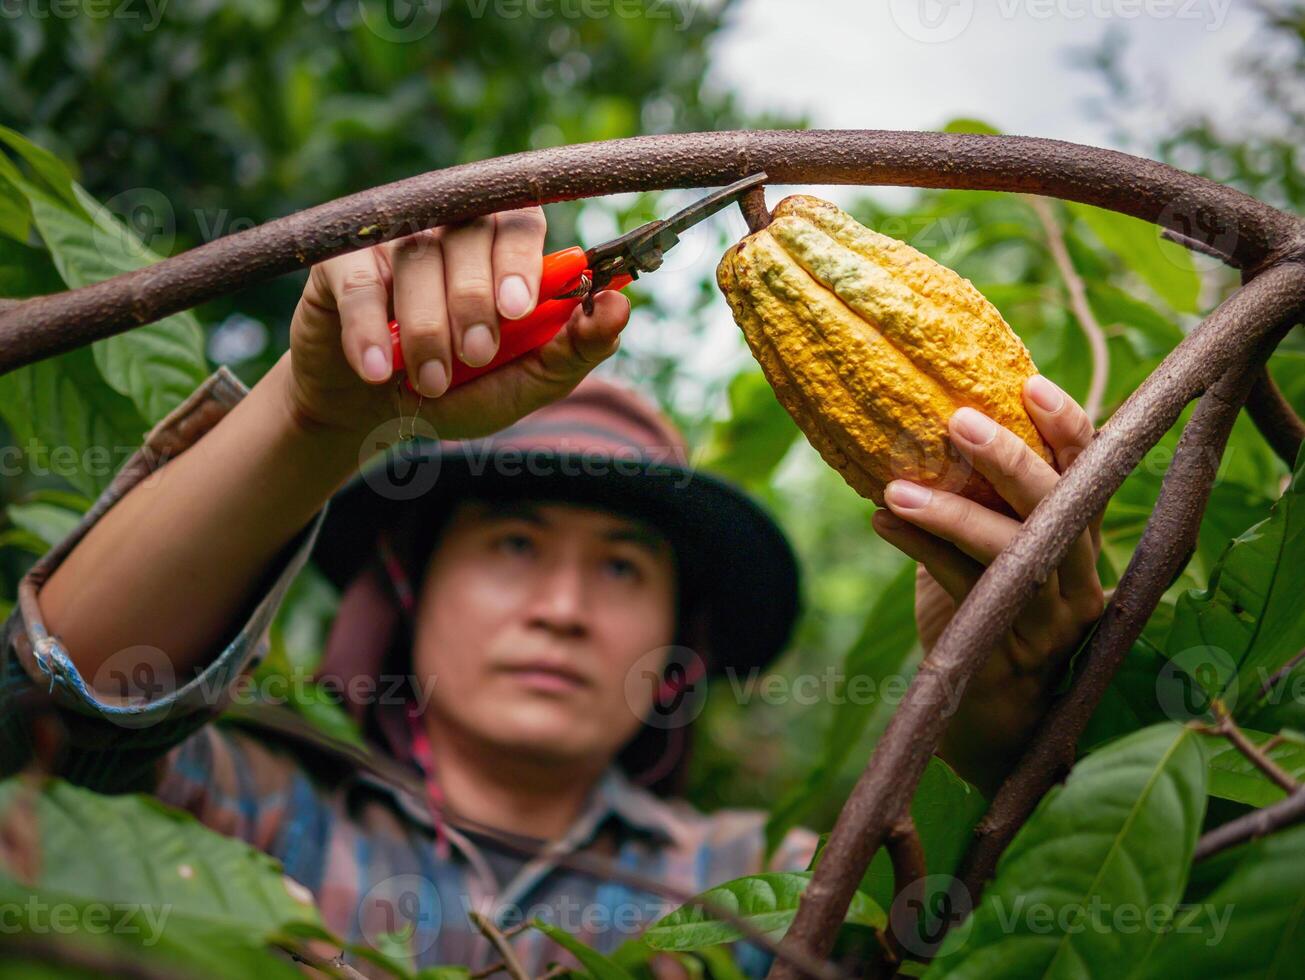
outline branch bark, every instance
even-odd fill
[[[1194,861],[1202,861],[1232,847],[1305,821],[1305,788],[1301,788],[1285,799],[1273,805],[1258,809],[1206,833],[1198,840],[1194,854]]]
[[[1282,394],[1265,367],[1261,367],[1254,381],[1247,402],[1248,413],[1257,428],[1274,451],[1290,467],[1294,467],[1305,437],[1305,425]]]
[[[861,130],[788,131],[764,130],[661,135],[549,148],[445,168],[351,195],[208,243],[153,265],[72,291],[31,299],[0,313],[0,373],[66,351],[326,259],[436,225],[515,207],[621,192],[724,184],[764,169],[774,183],[878,184],[1015,191],[1080,201],[1155,222],[1186,236],[1193,228],[1219,228],[1222,233],[1212,247],[1235,265],[1250,270],[1305,252],[1305,222],[1231,188],[1141,157],[1059,141],[1026,137]]]
[[[1273,266],[1237,290],[1179,345],[1119,409],[1028,518],[966,598],[918,672],[829,836],[826,860],[818,864],[782,947],[826,957],[857,884],[893,822],[905,812],[922,772],[947,723],[947,706],[958,701],[969,681],[1035,589],[1059,565],[1070,546],[1140,460],[1176,419],[1183,406],[1250,353],[1264,338],[1294,323],[1305,308],[1305,265],[1294,262]],[[770,980],[790,980],[795,975],[788,963],[775,962]]]

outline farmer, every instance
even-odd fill
[[[689,894],[759,870],[805,869],[816,843],[810,830],[794,829],[765,861],[762,812],[732,809],[705,816],[675,797],[705,676],[763,668],[784,648],[798,610],[798,574],[791,548],[770,518],[740,490],[691,469],[675,427],[630,391],[585,375],[615,350],[630,307],[619,293],[602,293],[544,348],[445,395],[453,356],[474,367],[494,356],[500,318],[520,318],[536,304],[546,223],[536,207],[427,231],[315,265],[293,317],[289,352],[248,392],[222,368],[156,427],[79,526],[25,576],[5,640],[3,770],[10,773],[36,753],[59,773],[101,790],[145,789],[281,859],[289,876],[311,889],[329,927],[355,942],[403,931],[419,961],[485,967],[500,958],[466,913],[483,912],[501,930],[537,914],[605,951],[616,948],[674,905],[633,885],[564,867],[557,854],[601,855]],[[1033,601],[957,707],[944,753],[964,774],[990,788],[1044,707],[1051,679],[1100,607],[1093,535],[1087,534]],[[362,725],[379,765],[360,765],[257,728],[208,725],[267,647],[267,630],[290,583],[310,556],[343,591],[321,671]],[[874,527],[921,564],[916,612],[927,649],[981,570],[1019,526],[1018,520],[948,495],[894,484]],[[1008,433],[958,412],[953,436],[1020,514],[1026,514],[1058,476]],[[1082,410],[1050,384],[1034,381],[1025,401],[1062,466],[1092,435]],[[405,361],[422,395],[418,441],[358,470],[418,407],[393,379],[387,321],[398,318]],[[543,934],[526,929],[511,940],[533,976],[562,954]],[[58,708],[21,727],[11,721],[49,690]],[[739,954],[748,973],[763,973],[770,958],[748,945]],[[548,843],[555,853],[532,859],[512,845]]]

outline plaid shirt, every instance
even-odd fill
[[[430,809],[423,796],[363,766],[344,765],[248,728],[208,724],[221,709],[221,696],[267,649],[267,631],[289,585],[309,557],[326,508],[279,554],[263,590],[229,641],[196,677],[147,701],[116,705],[95,694],[78,672],[58,638],[47,633],[36,598],[40,587],[85,532],[136,483],[204,436],[247,392],[231,372],[221,367],[154,428],[78,525],[32,567],[20,584],[17,605],[5,626],[0,665],[0,774],[11,774],[31,758],[34,739],[20,704],[50,694],[64,727],[59,774],[96,790],[148,790],[220,832],[244,840],[281,860],[287,874],[312,890],[327,926],[350,941],[379,944],[387,934],[404,933],[419,965],[462,964],[478,970],[499,958],[466,916],[474,908],[505,928],[530,916],[548,920],[608,953],[675,906],[658,895],[558,866],[555,856],[521,861],[445,823],[450,849],[437,849]],[[683,800],[664,800],[631,783],[614,763],[595,787],[558,850],[608,856],[626,869],[692,894],[733,878],[768,870],[805,870],[817,844],[816,834],[802,827],[790,831],[772,855],[764,854],[764,811],[735,809],[703,814]],[[541,974],[550,960],[575,965],[570,955],[534,929],[514,935],[511,942],[531,975]],[[737,944],[736,957],[747,975],[764,976],[772,957],[749,944]]]

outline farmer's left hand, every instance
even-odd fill
[[[923,647],[927,654],[981,573],[1018,531],[1021,521],[1052,488],[1064,470],[1092,439],[1094,429],[1082,408],[1052,382],[1036,375],[1024,385],[1024,404],[1055,456],[1055,469],[1038,456],[1017,436],[974,409],[959,409],[949,421],[952,441],[1019,516],[1018,520],[950,492],[927,489],[900,479],[889,484],[885,492],[887,507],[873,514],[873,526],[881,536],[917,561],[916,616]],[[944,736],[938,754],[983,790],[991,792],[1014,762],[1045,709],[1065,662],[1103,610],[1103,590],[1096,571],[1101,517],[1099,513],[1075,542],[1061,564],[1026,605],[965,692]]]

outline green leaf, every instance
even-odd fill
[[[1190,254],[1186,249],[1160,237],[1159,228],[1149,222],[1084,204],[1070,203],[1066,206],[1088,226],[1105,247],[1112,251],[1168,304],[1179,312],[1194,313],[1198,311],[1200,280]]]
[[[729,418],[714,424],[700,465],[747,485],[766,482],[791,447],[800,432],[760,371],[746,371],[736,375],[730,382],[728,391],[730,408]]]
[[[616,964],[613,960],[577,939],[562,929],[539,919],[531,919],[531,926],[546,934],[556,943],[571,952],[595,980],[634,980],[633,976]]]
[[[1305,954],[1305,825],[1296,825],[1238,848],[1240,859],[1231,873],[1213,892],[1184,909],[1137,974],[1138,980],[1159,980],[1192,975],[1198,966],[1200,975],[1228,980],[1271,980],[1299,976]]]
[[[63,291],[64,285],[47,252],[6,238],[0,238],[0,296],[7,298],[23,298]]]
[[[57,156],[11,128],[0,125],[0,140],[7,144],[25,160],[39,180],[55,195],[69,206],[78,207],[78,201],[73,189],[73,176],[66,164]],[[12,168],[7,171],[11,181],[16,172]]]
[[[34,477],[60,477],[86,496],[97,498],[120,466],[140,446],[146,428],[131,402],[103,383],[89,350],[83,348],[0,375],[0,412],[11,429],[15,443],[25,451],[25,464]]]
[[[1211,574],[1207,590],[1190,591],[1179,598],[1166,647],[1167,657],[1193,674],[1208,695],[1222,698],[1234,715],[1255,727],[1270,728],[1255,717],[1261,689],[1269,678],[1305,645],[1305,603],[1301,602],[1297,572],[1305,563],[1305,459],[1303,454],[1289,488],[1273,506],[1269,517],[1234,538]]]
[[[55,545],[69,534],[80,520],[82,514],[50,503],[35,503],[11,504],[6,507],[6,513],[10,521],[17,527],[37,536],[48,547]]]
[[[203,345],[203,332],[193,314],[185,311],[93,343],[92,348],[101,374],[114,390],[131,398],[144,418],[153,424],[180,403],[207,374]],[[42,194],[29,195],[35,226],[49,249],[59,273],[70,288],[79,288],[151,264],[159,259],[105,209],[78,186],[75,190],[83,205],[74,211]]]
[[[709,902],[733,913],[758,930],[775,939],[782,936],[795,916],[800,898],[811,878],[811,872],[769,872],[732,880],[702,893],[650,926],[643,936],[645,943],[653,949],[686,951],[738,940],[744,937],[734,924],[713,917],[700,903]],[[858,891],[854,896],[845,919],[846,923],[878,929],[886,927],[886,917],[881,907],[868,896]]]
[[[1074,767],[1066,783],[1050,792],[1007,850],[978,908],[964,924],[950,932],[928,976],[953,978],[1005,976],[1084,977],[1124,976],[1142,959],[1155,937],[1147,928],[1125,929],[1112,926],[1119,914],[1131,914],[1133,922],[1168,921],[1181,897],[1205,808],[1206,768],[1197,734],[1168,722],[1137,732],[1088,755]]]
[[[0,783],[0,812],[8,820],[30,819],[40,846],[39,871],[31,884],[15,879],[12,869],[0,866],[0,900],[9,908],[65,908],[71,910],[111,909],[128,918],[136,933],[120,930],[122,938],[213,977],[299,976],[288,961],[268,954],[269,944],[325,934],[318,913],[299,886],[292,891],[275,860],[250,846],[207,829],[190,816],[143,795],[103,796],[53,779],[37,790],[15,778]]]
[[[1221,736],[1205,736],[1210,777],[1209,789],[1210,795],[1257,807],[1263,807],[1285,798],[1286,792],[1271,780],[1228,740]],[[1286,741],[1270,750],[1268,757],[1290,775],[1298,780],[1305,779],[1305,746]],[[1243,733],[1255,744],[1261,745],[1271,737],[1265,733],[1244,729]]]
[[[960,133],[994,135],[999,135],[1001,131],[984,121],[975,118],[959,117],[948,121],[941,130],[946,133]]]
[[[915,562],[906,561],[890,580],[872,607],[864,622],[860,635],[845,654],[820,757],[798,785],[773,808],[766,827],[767,852],[772,851],[790,829],[802,820],[813,803],[824,797],[878,709],[892,710],[881,695],[885,680],[899,673],[916,640],[914,612]],[[875,695],[874,704],[866,704],[866,698],[855,693],[865,686]]]

